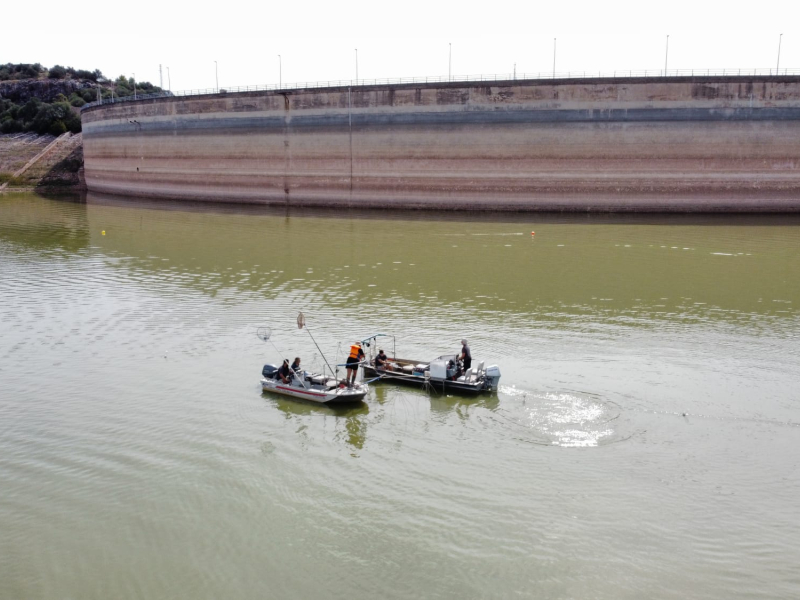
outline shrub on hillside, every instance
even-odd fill
[[[39,109],[30,126],[30,129],[41,135],[51,132],[52,127],[59,129],[63,128],[62,133],[66,132],[67,128],[66,124],[70,119],[73,114],[70,104],[65,102],[55,102],[51,104],[42,104]],[[54,126],[55,122],[60,122],[61,126]]]
[[[32,121],[36,116],[42,103],[38,98],[31,98],[28,102],[21,107],[19,111],[19,117],[24,121]]]
[[[65,125],[66,129],[74,134],[80,133],[82,129],[80,116],[71,110],[69,114],[63,121]]]
[[[65,67],[58,65],[54,65],[49,71],[49,77],[55,79],[63,79],[67,76],[67,71]]]
[[[67,128],[63,121],[57,120],[52,122],[47,132],[48,133],[54,136],[58,136],[63,134],[67,132]]]
[[[98,71],[93,72],[86,70],[82,70],[78,69],[80,70],[76,70],[74,75],[76,78],[94,81],[97,81],[98,75],[97,76]]]
[[[7,63],[0,66],[0,80],[15,80],[33,78],[37,78],[39,74],[44,70],[40,63],[30,64],[17,64]]]
[[[22,121],[18,119],[11,118],[3,120],[0,124],[0,132],[7,134],[14,133],[18,133],[24,131],[24,125]]]

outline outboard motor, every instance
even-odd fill
[[[501,374],[498,365],[491,365],[486,368],[486,384],[487,388],[493,391],[497,391]]]
[[[276,374],[278,370],[277,366],[270,364],[265,364],[262,370],[262,377],[269,379],[274,379]]]

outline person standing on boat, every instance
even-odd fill
[[[281,380],[284,384],[288,384],[291,379],[291,373],[288,359],[284,359],[283,363],[277,373],[278,377],[277,378]]]
[[[346,363],[347,375],[347,384],[351,386],[355,383],[359,363],[364,360],[365,355],[360,343],[356,343],[351,346],[350,354],[347,359]]]
[[[470,368],[472,359],[470,349],[466,339],[461,339],[462,347],[460,359],[463,362],[463,367],[464,371]]]

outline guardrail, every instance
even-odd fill
[[[675,78],[701,76],[706,77],[761,76],[800,76],[800,69],[757,69],[721,69],[631,70],[597,71],[541,72],[533,74],[523,73],[511,73],[486,75],[446,76],[435,76],[400,78],[342,80],[303,82],[197,89],[174,92],[166,91],[153,94],[139,94],[135,96],[114,97],[88,103],[81,110],[94,106],[113,103],[167,97],[177,97],[265,91],[292,91],[305,89],[431,83],[504,82],[518,80],[535,81],[576,79],[633,78]]]

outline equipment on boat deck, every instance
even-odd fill
[[[367,360],[364,365],[364,377],[373,377],[373,380],[390,381],[421,386],[439,391],[472,394],[497,391],[501,374],[498,365],[485,366],[484,361],[480,361],[465,370],[458,354],[442,355],[428,362],[398,358],[396,356],[394,336],[379,333],[362,340],[362,347],[367,348]],[[375,361],[377,341],[381,337],[392,338],[392,353],[384,366],[377,366]]]

